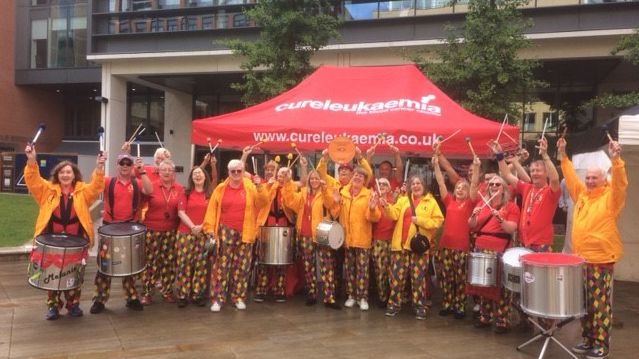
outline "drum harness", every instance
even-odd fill
[[[138,209],[139,201],[139,188],[136,180],[133,178],[130,183],[133,189],[132,208],[132,213],[131,211],[133,217],[129,219],[121,222],[132,222]],[[109,214],[113,222],[114,217],[114,192],[117,179],[116,177],[112,177],[110,180],[107,194],[109,206]],[[108,224],[113,223],[102,220],[104,224]]]
[[[65,201],[65,194],[61,194],[59,208],[60,206],[60,217],[58,217],[52,213],[51,217],[48,224],[46,228],[46,233],[53,233],[53,224],[59,224],[64,228],[62,233],[66,235],[66,227],[71,224],[79,223],[79,219],[77,214],[71,218],[71,214],[73,206],[73,195],[72,193],[68,195],[68,199],[69,200]],[[79,236],[84,237],[86,233],[84,229],[80,223],[76,234]]]

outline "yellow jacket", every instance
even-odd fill
[[[436,244],[434,239],[437,229],[443,224],[444,218],[438,204],[432,195],[428,193],[421,198],[415,209],[418,224],[419,232],[428,238],[432,247]],[[392,251],[410,250],[410,240],[416,232],[415,225],[411,224],[408,231],[408,237],[402,249],[402,234],[404,223],[405,212],[410,209],[410,204],[407,196],[403,196],[398,198],[395,204],[384,207],[385,214],[396,222],[392,237],[391,248]]]
[[[255,186],[248,178],[243,178],[243,184],[246,195],[246,204],[245,208],[242,232],[241,234],[243,243],[254,243],[257,233],[256,211],[260,209],[267,204],[268,199],[265,192],[261,194],[257,191]],[[219,227],[219,222],[221,211],[222,198],[230,180],[228,178],[216,187],[209,201],[207,209],[202,226],[204,233],[217,234]]]
[[[317,167],[317,171],[320,177],[320,179],[326,182],[328,187],[333,187],[338,189],[343,186],[339,183],[339,180],[327,174],[327,164],[323,157],[322,157],[319,162]],[[373,172],[371,166],[365,158],[363,158],[359,161],[359,165],[366,171],[367,175],[368,181],[364,186],[368,186],[373,177]]]
[[[24,172],[24,177],[28,190],[39,206],[39,211],[35,226],[34,238],[42,233],[48,224],[55,209],[59,206],[61,194],[61,190],[60,186],[44,179],[40,175],[38,164],[27,162]],[[73,192],[73,205],[75,212],[82,227],[89,237],[89,245],[92,246],[94,242],[94,234],[93,225],[89,209],[90,205],[97,200],[99,195],[104,191],[104,171],[95,169],[93,172],[89,183],[78,181],[75,185]]]
[[[588,192],[584,184],[580,182],[570,160],[564,157],[561,162],[561,168],[564,175],[567,189],[574,203],[573,221],[571,237],[573,250],[575,254],[585,259],[587,263],[615,263],[623,256],[623,248],[616,222],[619,215],[625,203],[626,191],[628,184],[625,168],[624,161],[618,158],[612,161],[612,181],[603,186]]]
[[[262,227],[266,223],[271,207],[272,203],[275,199],[279,186],[280,185],[276,182],[268,184],[264,184],[258,188],[258,192],[263,194],[267,196],[268,203],[263,207],[259,210],[257,220],[257,225]],[[293,222],[293,213],[291,209],[287,207],[285,203],[283,203],[283,208],[282,209],[289,222]],[[293,186],[294,189],[296,186],[291,180],[283,186]]]
[[[323,197],[325,202],[331,210],[331,213],[339,213],[339,223],[344,227],[345,237],[345,241],[344,245],[348,248],[363,248],[367,249],[371,247],[372,239],[372,223],[377,222],[381,216],[381,212],[378,206],[371,210],[369,207],[371,192],[368,188],[363,187],[357,195],[353,198],[350,193],[351,183],[342,188],[340,193],[341,197],[341,203],[336,203],[332,198],[331,191],[324,191]]]
[[[297,232],[300,233],[304,216],[309,215],[304,212],[305,208],[305,204],[309,188],[304,186],[298,193],[296,185],[290,186],[287,183],[282,190],[282,194],[285,206],[289,207],[291,209],[297,214],[296,227]],[[316,243],[316,229],[318,225],[324,218],[324,203],[323,199],[324,195],[323,191],[318,191],[313,197],[311,201],[311,222],[312,238]]]

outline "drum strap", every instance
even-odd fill
[[[114,195],[115,185],[117,181],[117,177],[112,177],[109,184],[108,189],[108,198],[110,211],[109,212],[112,220],[114,220],[114,215],[113,217],[114,209]],[[139,190],[137,182],[133,177],[131,183],[133,189],[132,206],[132,216],[131,220],[134,219],[137,212],[139,199]]]
[[[69,195],[68,199],[66,202],[63,193],[60,199],[60,217],[55,216],[57,215],[52,214],[47,227],[47,233],[53,233],[53,225],[54,223],[58,224],[62,226],[66,233],[66,227],[70,224],[74,224],[79,222],[78,216],[71,217],[71,211],[73,207],[73,196]],[[84,231],[81,225],[79,225],[77,235],[82,236]]]

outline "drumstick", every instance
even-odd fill
[[[142,126],[142,123],[140,123],[127,142],[127,143],[131,143],[137,137],[138,133],[138,132]]]
[[[407,178],[410,166],[410,159],[407,159],[406,164],[404,176],[404,182],[403,180],[404,184],[407,180]]]
[[[293,157],[292,153],[288,153],[287,156],[287,168],[290,168],[291,164],[291,159],[292,161]]]
[[[206,138],[209,148],[211,154],[213,152],[213,148],[211,142],[211,138],[209,137]]]
[[[32,141],[31,142],[31,146],[35,145],[39,137],[44,130],[45,130],[46,126],[44,123],[40,123],[38,127],[38,129]]]
[[[508,117],[508,114],[506,114],[499,130],[498,136],[497,137],[495,141],[498,143],[501,135],[503,131],[504,126],[507,121]]]
[[[252,163],[253,169],[254,176],[255,175],[257,175],[257,162],[255,156],[251,156]]]
[[[139,141],[136,140],[137,154],[138,159],[140,156],[141,158],[140,153],[140,145]]]
[[[292,168],[297,161],[301,156],[297,156],[293,161],[288,167],[290,169]]]
[[[549,115],[546,119],[545,123],[544,121],[544,126],[542,131],[541,138],[544,138],[545,137],[545,133],[547,126],[548,123],[550,119],[550,117]]]
[[[490,203],[498,193],[494,193],[487,201],[485,198],[482,194],[478,192],[481,198],[484,203],[484,205],[479,209],[482,209],[487,206],[492,210],[494,210],[489,203]]]
[[[515,144],[519,145],[519,143],[511,136],[506,132],[503,132],[503,134],[507,137]]]
[[[99,153],[102,154],[104,153],[105,146],[104,141],[104,131],[105,133],[104,127],[100,126],[98,129],[99,143]]]
[[[453,133],[447,137],[443,139],[439,140],[440,145],[444,143],[444,142],[448,140],[457,134],[462,130],[460,129],[457,130]],[[442,137],[441,135],[440,138]]]
[[[473,156],[473,157],[477,157],[473,147],[471,141],[470,137],[466,137],[465,139]]]
[[[161,148],[165,148],[164,147],[161,141],[157,132],[158,131],[154,131],[156,138]]]
[[[211,150],[211,154],[217,149],[222,142],[222,139],[218,139],[216,144]]]
[[[376,177],[375,179],[377,191],[380,197],[382,196],[380,188],[379,181]]]
[[[298,156],[302,156],[301,152],[300,152],[295,143],[291,143],[291,146],[296,152]]]
[[[565,138],[565,137],[567,133],[568,128],[566,125],[563,129],[562,133],[560,137],[561,138]]]

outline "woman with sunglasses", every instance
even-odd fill
[[[380,201],[384,209],[385,214],[396,221],[391,244],[390,294],[387,307],[386,316],[392,317],[398,314],[401,308],[402,299],[401,297],[404,291],[406,277],[410,275],[412,294],[412,301],[415,307],[416,319],[425,320],[427,311],[426,298],[426,289],[430,251],[428,250],[420,254],[411,251],[411,240],[418,231],[429,239],[432,248],[435,233],[445,219],[434,197],[427,191],[427,187],[421,177],[414,175],[409,178],[408,185],[409,190],[406,196],[400,197],[395,204],[389,204],[383,197]]]
[[[509,200],[509,192],[505,182],[500,176],[493,176],[488,182],[488,192],[474,209],[468,221],[471,232],[476,232],[475,251],[490,254],[501,254],[511,245],[511,236],[516,230],[520,215],[520,211],[516,204]],[[467,294],[475,294],[480,296],[480,316],[474,327],[481,328],[490,327],[493,320],[495,325],[495,333],[502,334],[508,331],[508,319],[510,311],[510,292],[503,289],[499,284],[494,287],[475,287],[467,286]],[[477,190],[473,189],[470,194],[477,195]]]
[[[268,197],[265,190],[258,191],[254,183],[244,175],[244,163],[240,160],[230,160],[227,166],[229,177],[222,183],[216,187],[209,201],[202,226],[203,232],[217,238],[218,255],[211,269],[211,312],[219,312],[226,301],[227,294],[230,288],[230,299],[238,310],[245,310],[253,245],[257,234],[257,214],[259,210],[268,204]]]
[[[175,303],[176,301],[173,291],[173,287],[175,279],[176,257],[175,245],[177,228],[179,223],[178,210],[179,199],[184,195],[184,187],[175,181],[175,164],[170,160],[166,159],[159,164],[159,179],[153,183],[153,189],[150,195],[145,195],[145,201],[148,206],[143,224],[147,227],[145,242],[145,250],[147,262],[147,266],[143,274],[143,287],[144,293],[141,301],[144,306],[152,303],[152,290],[156,282],[160,280],[163,300],[168,303]]]

